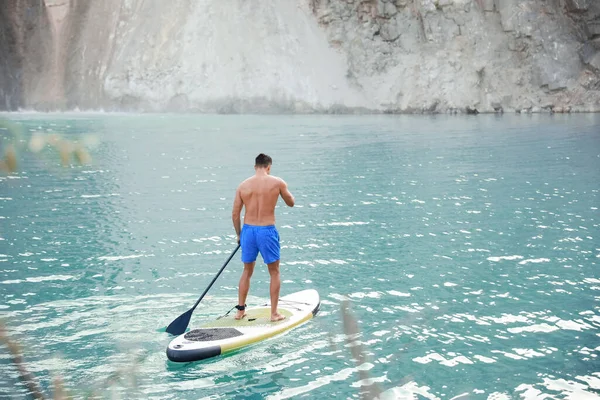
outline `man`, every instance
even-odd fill
[[[237,188],[232,213],[232,218],[238,241],[241,246],[244,269],[239,282],[239,289],[236,319],[242,319],[245,315],[246,300],[249,290],[251,277],[253,273],[256,259],[259,252],[268,267],[270,278],[271,321],[275,322],[285,319],[284,315],[278,313],[277,308],[279,298],[280,286],[279,266],[280,262],[280,250],[279,235],[275,225],[275,208],[280,195],[289,207],[294,207],[295,199],[289,190],[285,181],[277,177],[270,175],[272,158],[262,153],[255,158],[255,175],[243,181]],[[245,205],[245,212],[243,229],[241,225],[240,214]]]

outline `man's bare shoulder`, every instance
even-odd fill
[[[249,177],[244,180],[238,185],[238,189],[243,189],[243,188],[248,186],[251,185],[251,184],[254,179],[254,177],[252,176],[250,177]]]
[[[279,183],[285,183],[285,181],[280,177],[271,175],[270,177],[275,181]]]

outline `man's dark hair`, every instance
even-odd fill
[[[255,166],[258,167],[265,168],[272,164],[272,158],[269,156],[265,154],[261,153],[256,157],[255,162]]]

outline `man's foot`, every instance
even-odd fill
[[[246,315],[245,311],[243,310],[238,310],[235,317],[233,317],[237,320],[240,320],[244,318]]]
[[[271,322],[276,322],[284,320],[286,317],[284,315],[277,313],[271,315]]]
[[[238,310],[235,317],[233,317],[237,320],[240,320],[246,316],[245,310],[246,306],[245,303],[243,306],[237,305],[234,307]]]

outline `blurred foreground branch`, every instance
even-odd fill
[[[87,135],[79,140],[71,140],[64,137],[57,133],[53,133],[33,132],[30,138],[26,140],[23,135],[23,131],[21,125],[5,119],[0,118],[0,171],[10,173],[16,172],[18,168],[19,153],[26,151],[36,155],[46,151],[58,153],[59,158],[63,167],[70,166],[73,160],[80,165],[87,165],[92,162],[92,158],[90,154],[89,149],[97,145],[97,137],[93,135]]]
[[[20,346],[10,338],[6,332],[4,324],[0,323],[0,342],[7,347],[13,363],[16,367],[19,373],[20,378],[26,386],[30,394],[36,399],[45,399],[45,398],[37,381],[33,375],[27,369],[22,354]]]
[[[28,371],[22,352],[21,347],[16,341],[10,338],[4,323],[0,320],[0,345],[4,345],[11,356],[11,361],[18,371],[19,378],[26,387],[29,396],[37,400],[47,399],[60,400],[69,400],[73,398],[98,399],[106,398],[119,399],[145,398],[144,394],[139,392],[138,378],[139,366],[147,359],[148,353],[138,352],[132,356],[130,362],[118,366],[95,385],[87,387],[81,387],[73,393],[67,389],[61,376],[56,376],[52,381],[52,396],[46,396],[42,390],[34,374]]]
[[[358,371],[360,380],[365,381],[369,379],[370,377],[367,364],[368,361],[366,352],[359,338],[361,335],[358,323],[349,310],[349,302],[345,299],[341,304],[341,309],[344,331],[346,335],[346,341],[348,346],[349,346]],[[375,382],[374,384],[369,385],[366,392],[361,392],[362,397],[366,400],[378,399],[382,393],[381,389]]]

